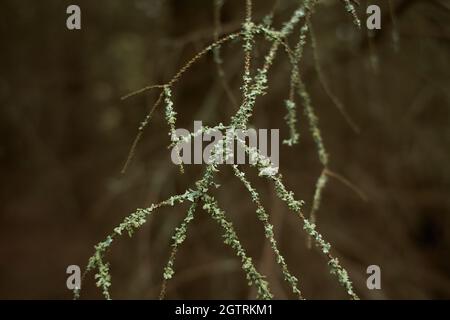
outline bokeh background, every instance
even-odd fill
[[[214,39],[214,12],[212,0],[78,0],[0,1],[0,299],[70,299],[72,294],[66,289],[66,266],[74,264],[85,266],[95,244],[106,236],[128,213],[179,192],[192,185],[202,172],[200,166],[189,166],[183,176],[170,161],[169,142],[161,108],[156,112],[138,147],[133,161],[125,175],[119,174],[138,127],[159,92],[153,91],[121,102],[120,96],[146,85],[166,82],[184,63]],[[366,4],[378,4],[382,7],[383,28],[370,36],[365,28],[358,32],[339,0],[320,1],[313,19],[322,64],[328,84],[362,130],[357,134],[352,131],[323,90],[315,70],[309,45],[301,69],[318,115],[325,144],[331,156],[331,168],[353,182],[367,197],[367,202],[336,179],[331,179],[324,193],[318,219],[319,228],[349,272],[362,299],[450,299],[450,111],[449,107],[450,6],[447,0],[392,0],[391,16],[388,1],[364,0],[358,10],[363,18]],[[253,298],[256,294],[247,285],[236,256],[221,240],[221,229],[200,210],[177,257],[175,278],[168,285],[167,298]],[[158,211],[133,238],[117,241],[108,256],[112,271],[112,298],[157,299],[161,284],[163,268],[169,256],[172,232],[186,212],[186,205]],[[299,279],[306,298],[341,299],[346,295],[327,270],[326,261],[314,250],[308,250],[300,223],[275,196],[272,188],[249,168],[250,179],[257,187],[276,228],[277,238],[290,269]],[[180,127],[192,128],[193,120],[202,120],[206,124],[225,123],[236,109],[223,88],[212,55],[207,55],[187,72],[175,88],[174,97]],[[270,282],[276,298],[294,298],[282,278],[256,218],[254,206],[238,181],[232,177],[230,168],[224,167],[219,176],[221,187],[215,194],[235,226],[244,246]],[[321,170],[305,117],[299,112],[300,145],[280,148],[281,171],[289,188],[310,208],[315,182]],[[270,75],[270,92],[258,101],[253,125],[263,128],[280,128],[282,138],[287,136],[284,102],[289,92],[289,60],[281,51]],[[226,45],[221,49],[227,82],[238,100],[242,74],[242,50],[239,42]],[[262,19],[276,5],[274,24],[278,28],[297,6],[294,0],[267,1],[255,0],[254,19]],[[244,1],[227,0],[221,14],[221,35],[238,30],[244,18]],[[77,3],[82,9],[82,31],[66,30],[66,7]],[[366,267],[373,264],[382,267],[382,291],[366,289]],[[82,298],[102,298],[90,275],[83,285]],[[254,58],[260,62],[268,46],[258,43]]]

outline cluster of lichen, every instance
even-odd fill
[[[314,214],[319,208],[322,191],[326,184],[329,158],[325,148],[311,100],[299,73],[299,64],[302,57],[310,24],[310,17],[316,4],[316,0],[303,0],[287,22],[278,30],[272,28],[273,11],[258,25],[252,20],[252,0],[246,0],[246,17],[241,31],[219,39],[216,31],[216,41],[201,51],[185,64],[173,78],[165,84],[146,87],[131,94],[126,97],[154,88],[161,89],[161,94],[139,128],[137,137],[127,160],[127,165],[143,130],[148,124],[152,114],[162,101],[165,105],[165,117],[169,127],[170,145],[174,147],[181,141],[187,141],[209,130],[240,129],[245,131],[254,112],[257,98],[265,94],[268,89],[268,73],[281,47],[285,50],[292,66],[290,86],[290,96],[285,101],[287,112],[285,119],[291,136],[283,142],[290,146],[299,142],[299,135],[296,128],[297,121],[295,94],[300,98],[318,153],[319,160],[324,168],[317,182],[310,218],[306,218],[302,209],[305,202],[295,199],[294,193],[286,188],[281,175],[268,158],[264,156],[255,148],[248,147],[238,135],[234,134],[233,139],[244,147],[250,159],[250,164],[258,170],[259,174],[269,180],[273,184],[277,197],[286,203],[287,207],[300,218],[304,230],[319,250],[328,260],[329,268],[352,299],[357,299],[347,272],[331,253],[331,246],[316,229]],[[221,65],[220,48],[225,42],[239,38],[243,42],[244,58],[244,68],[241,91],[242,97],[240,106],[228,125],[220,124],[211,128],[205,128],[181,139],[175,134],[176,114],[172,97],[172,88],[192,64],[209,52],[213,50],[216,63]],[[195,187],[182,194],[173,196],[164,201],[144,209],[139,209],[124,219],[104,241],[95,246],[95,253],[90,259],[85,273],[96,270],[95,279],[105,298],[110,299],[111,276],[108,263],[104,261],[104,256],[115,238],[120,236],[125,232],[130,236],[146,222],[150,214],[159,208],[187,202],[191,203],[185,217],[174,233],[171,253],[163,273],[163,284],[159,298],[164,298],[167,282],[175,276],[175,261],[177,252],[186,239],[189,226],[195,218],[195,212],[200,206],[222,228],[224,243],[231,247],[240,261],[249,285],[255,286],[258,298],[269,299],[273,297],[265,277],[257,271],[252,259],[247,254],[237,234],[233,225],[210,192],[210,188],[220,188],[214,181],[219,168],[213,161],[209,161],[202,178],[195,183]],[[277,263],[281,269],[285,280],[299,298],[303,298],[297,279],[290,271],[278,247],[269,215],[264,208],[259,195],[238,165],[232,165],[234,174],[243,184],[256,206],[256,214],[263,227],[265,236],[269,243]],[[261,35],[272,44],[269,51],[265,56],[263,65],[252,74],[252,56],[255,41]],[[299,38],[293,50],[286,40],[300,24]],[[211,160],[228,147],[224,143],[215,146],[211,155]],[[359,24],[354,7],[349,0],[344,0],[347,10],[353,15],[356,24]],[[223,4],[223,0],[215,0],[216,10],[219,11]],[[219,66],[219,76],[224,79],[223,69]]]

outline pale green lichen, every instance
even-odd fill
[[[180,163],[180,170],[183,174],[184,171],[183,164],[181,160],[179,147],[178,144],[179,138],[176,133],[176,117],[177,113],[174,111],[172,97],[172,92],[170,86],[164,86],[164,99],[166,107],[165,108],[165,117],[169,127],[169,134],[171,142],[170,146],[175,148],[175,152],[179,163]]]
[[[292,146],[298,143],[299,138],[299,134],[296,127],[297,119],[296,110],[296,106],[294,102],[290,100],[286,100],[285,103],[287,111],[285,118],[287,122],[289,129],[290,135],[289,139],[287,139],[283,140],[283,144],[285,144],[289,146]]]
[[[195,201],[191,205],[187,212],[186,216],[180,226],[176,228],[174,236],[172,237],[173,241],[172,246],[172,251],[170,257],[164,270],[164,274],[163,276],[166,281],[172,278],[174,274],[174,264],[177,252],[179,247],[185,240],[187,236],[187,230],[188,226],[194,218],[194,214],[197,206],[197,200],[192,200]]]
[[[328,157],[318,125],[318,121],[311,104],[311,100],[301,79],[298,67],[305,45],[309,18],[317,1],[313,0],[303,0],[291,17],[279,31],[271,28],[272,20],[266,19],[260,26],[252,21],[252,0],[246,0],[246,17],[241,32],[229,35],[219,39],[216,34],[216,41],[202,50],[184,65],[167,84],[147,87],[134,92],[128,96],[143,92],[152,88],[163,88],[158,100],[139,128],[140,134],[148,124],[151,114],[163,98],[165,105],[165,117],[168,124],[171,144],[176,147],[180,141],[186,142],[195,137],[210,130],[237,129],[247,130],[249,119],[253,114],[257,97],[262,96],[268,89],[268,73],[275,60],[280,45],[284,47],[292,64],[291,83],[291,94],[285,105],[288,111],[286,119],[290,132],[290,138],[285,143],[291,145],[297,142],[298,136],[295,126],[297,121],[293,94],[296,89],[302,101],[312,134],[317,147],[320,161],[324,167],[324,173],[328,163]],[[192,65],[207,53],[213,50],[217,65],[222,63],[219,53],[219,47],[226,42],[238,38],[242,39],[245,57],[242,93],[243,101],[238,110],[231,120],[231,124],[227,126],[220,124],[214,127],[202,129],[185,137],[177,137],[175,132],[176,116],[172,99],[172,87]],[[164,271],[163,289],[160,297],[164,297],[166,281],[173,278],[176,253],[187,237],[187,229],[194,218],[194,213],[199,203],[223,229],[224,243],[230,246],[240,260],[249,284],[256,286],[258,298],[269,299],[273,297],[265,277],[256,270],[252,260],[246,253],[230,221],[226,219],[225,212],[219,208],[217,202],[209,193],[211,186],[218,186],[214,181],[215,175],[219,168],[211,161],[207,166],[201,179],[195,183],[195,188],[144,209],[139,209],[124,219],[104,241],[95,246],[95,253],[89,260],[86,272],[96,271],[95,277],[97,286],[101,289],[105,298],[110,299],[111,277],[109,263],[104,261],[104,257],[114,238],[120,236],[125,232],[131,237],[147,220],[149,215],[161,206],[172,206],[185,202],[192,202],[184,219],[173,235],[172,251]],[[292,191],[287,190],[278,171],[267,157],[261,155],[257,149],[246,147],[246,151],[250,159],[250,164],[258,169],[259,176],[264,176],[274,184],[276,194],[301,220],[306,234],[311,237],[318,248],[329,260],[330,272],[337,276],[338,280],[352,299],[357,299],[347,272],[331,254],[331,246],[316,229],[316,225],[302,214],[303,201],[296,200]],[[257,192],[246,178],[244,173],[234,166],[234,172],[249,192],[252,200],[256,205],[256,215],[263,225],[265,236],[269,242],[277,262],[281,267],[284,278],[290,285],[293,292],[302,298],[297,278],[290,273],[286,263],[278,248],[272,225]],[[261,67],[257,68],[254,75],[251,74],[251,60],[255,37],[261,34],[272,43]],[[312,213],[318,210],[322,192],[327,179],[323,172],[316,185],[312,208]],[[293,52],[290,48],[286,40],[302,19],[304,23],[300,28],[300,37]],[[228,148],[224,143],[215,145],[210,160]],[[349,1],[345,0],[349,12],[356,16],[353,6]],[[224,1],[215,0],[216,7],[219,11]],[[234,135],[232,139],[246,145],[238,136]],[[75,297],[79,297],[79,290],[74,290]]]
[[[301,299],[303,299],[302,293],[298,287],[298,281],[296,277],[292,275],[288,269],[287,265],[284,258],[281,254],[278,248],[277,242],[273,231],[273,225],[269,222],[269,217],[261,203],[259,194],[251,185],[249,181],[245,178],[245,173],[239,170],[237,165],[234,165],[233,168],[234,173],[244,185],[249,192],[253,202],[255,203],[257,207],[256,211],[258,219],[263,223],[264,228],[265,232],[265,236],[268,240],[273,251],[277,262],[280,266],[282,270],[283,276],[286,282],[288,282],[291,287],[293,293],[297,295]]]
[[[109,263],[105,263],[103,260],[104,255],[109,248],[113,240],[111,236],[108,236],[105,241],[101,242],[95,246],[95,252],[93,256],[89,260],[86,272],[93,270],[98,270],[94,277],[96,280],[96,286],[102,289],[102,294],[107,300],[111,299],[109,291],[111,284],[111,276],[109,270]],[[77,292],[74,294],[79,295]]]
[[[94,248],[95,250],[93,256],[90,257],[83,278],[88,273],[92,271],[96,271],[95,278],[97,287],[102,289],[103,296],[107,299],[111,299],[109,291],[111,284],[111,276],[108,262],[104,262],[104,255],[110,247],[115,237],[121,236],[125,230],[130,237],[131,237],[135,231],[145,223],[148,216],[155,210],[163,206],[170,206],[187,201],[198,195],[193,191],[188,190],[183,194],[173,196],[158,204],[152,204],[149,208],[143,209],[138,209],[127,217],[116,227],[111,235],[107,236],[105,240],[97,244]],[[79,290],[74,292],[74,297],[79,297]]]
[[[351,281],[348,277],[344,277],[343,275],[347,275],[347,271],[343,267],[339,265],[338,260],[331,255],[331,246],[316,229],[315,224],[311,223],[306,219],[301,211],[301,206],[299,206],[297,201],[293,198],[293,193],[286,189],[282,181],[281,176],[269,177],[275,181],[275,187],[276,193],[280,199],[286,203],[291,210],[298,214],[303,223],[303,227],[307,234],[312,237],[316,245],[324,255],[328,258],[331,269],[331,273],[337,275],[339,282],[347,291],[347,292],[352,299],[358,299],[358,296],[354,293]]]
[[[321,163],[324,167],[328,167],[329,156],[325,148],[322,137],[321,132],[318,126],[318,118],[316,115],[312,106],[310,97],[303,82],[300,80],[298,83],[298,95],[302,98],[305,109],[305,114],[309,124],[311,134],[315,142],[317,148],[319,159]]]
[[[326,170],[324,170],[317,180],[312,206],[310,215],[310,219],[312,223],[315,223],[316,219],[315,215],[316,213],[319,209],[321,201],[323,189],[324,189],[328,180],[328,177],[325,171]]]
[[[298,215],[303,224],[303,228],[307,234],[309,236],[313,239],[315,244],[328,259],[331,273],[336,275],[340,284],[345,288],[351,299],[359,299],[357,295],[354,292],[352,284],[348,276],[344,278],[344,275],[349,275],[343,267],[339,265],[338,260],[331,255],[331,246],[316,229],[315,224],[311,223],[303,214],[302,209],[304,202],[295,199],[293,191],[288,191],[283,182],[281,174],[268,176],[266,178],[271,180],[274,184],[276,194],[278,198],[285,202],[289,209]],[[265,161],[265,157],[259,154],[257,150],[246,147],[246,151],[249,155],[253,153],[253,157],[257,160],[254,164],[259,170],[271,164]]]
[[[268,87],[267,84],[267,74],[275,59],[278,49],[281,44],[280,40],[275,40],[264,59],[264,63],[263,67],[258,69],[256,73],[253,86],[249,89],[244,88],[243,92],[244,96],[244,102],[241,106],[236,114],[232,118],[232,126],[239,128],[246,128],[250,117],[252,116],[255,103],[258,96],[263,95]],[[309,0],[305,0],[286,23],[283,26],[276,39],[284,38],[290,35],[295,27],[299,22],[301,18],[305,16],[305,11],[309,10],[313,1]]]
[[[347,272],[342,266],[341,267],[337,258],[334,258],[329,261],[330,271],[330,273],[336,275],[338,278],[339,283],[346,288],[347,292],[348,295],[352,297],[353,300],[359,300],[359,298],[354,291],[353,287]]]
[[[208,195],[202,195],[203,209],[210,213],[213,219],[221,226],[224,231],[224,243],[234,249],[235,253],[241,260],[242,264],[242,269],[244,270],[249,285],[254,285],[257,290],[257,298],[262,299],[271,299],[273,296],[270,291],[268,283],[260,273],[256,269],[251,258],[247,256],[245,249],[242,246],[232,224],[225,216],[224,211],[219,208],[215,199]]]
[[[361,28],[361,22],[357,15],[355,7],[351,2],[350,0],[343,0],[345,3],[345,8],[350,15],[351,13],[354,22],[357,27],[360,28]]]

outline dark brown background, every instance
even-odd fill
[[[126,176],[119,173],[137,128],[158,92],[153,92],[121,102],[119,96],[145,85],[166,82],[186,60],[212,41],[213,2],[197,0],[20,1],[1,0],[0,11],[0,298],[71,298],[65,286],[65,267],[74,263],[84,267],[95,245],[131,211],[184,190],[200,176],[200,168],[190,166],[183,177],[169,160],[167,131],[160,108],[146,132]],[[382,6],[383,26],[368,47],[367,33],[357,31],[339,1],[328,0],[319,5],[314,18],[320,55],[328,82],[362,130],[355,135],[325,94],[315,73],[309,46],[303,64],[304,77],[320,119],[320,126],[331,157],[331,168],[347,177],[368,195],[367,203],[338,181],[330,180],[319,213],[319,228],[349,271],[359,295],[364,299],[395,298],[450,298],[450,199],[449,55],[450,51],[449,2],[442,0],[393,0],[400,42],[398,51],[393,50],[392,27],[385,1],[368,1]],[[220,230],[204,212],[199,211],[177,260],[175,278],[169,285],[167,298],[254,298],[232,251],[221,242]],[[169,254],[170,237],[187,209],[182,206],[158,211],[133,239],[121,239],[108,256],[112,264],[112,298],[157,298],[163,269]],[[328,273],[325,260],[315,251],[307,250],[299,221],[275,198],[272,188],[248,171],[263,196],[264,203],[275,224],[282,252],[308,298],[345,298],[345,294]],[[174,90],[175,109],[179,112],[179,127],[192,128],[193,120],[203,119],[206,124],[225,122],[234,111],[219,82],[211,54],[207,56],[189,71]],[[255,217],[255,207],[226,166],[219,176],[222,187],[215,193],[235,225],[246,249],[269,280],[277,298],[292,298],[265,246],[262,230]],[[316,180],[321,170],[305,118],[300,114],[301,143],[293,148],[281,147],[281,167],[287,184],[309,208]],[[289,62],[281,52],[270,76],[270,93],[258,101],[253,123],[262,128],[281,128],[282,137],[286,136],[283,101],[288,95]],[[238,97],[242,73],[242,51],[238,42],[222,48],[227,79]],[[228,0],[221,17],[225,32],[238,29],[243,18],[244,1]],[[82,31],[68,31],[65,26],[66,7],[74,2],[82,7]],[[382,291],[368,291],[365,284],[367,265],[378,264],[382,271]],[[276,27],[295,9],[295,1],[282,0],[275,20]],[[270,12],[272,1],[255,0],[255,18]],[[90,276],[82,293],[85,298],[101,298]],[[376,55],[379,63],[377,71],[370,64],[370,55]],[[267,46],[258,44],[256,52],[260,60]],[[364,17],[364,5],[359,10]]]

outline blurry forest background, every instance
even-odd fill
[[[201,167],[189,165],[183,177],[170,161],[169,140],[161,108],[157,111],[144,135],[126,175],[119,174],[141,121],[159,94],[156,90],[121,102],[120,96],[146,85],[167,82],[186,61],[214,40],[213,2],[205,0],[129,0],[25,1],[1,0],[0,11],[0,298],[70,299],[72,295],[66,287],[66,267],[74,263],[84,268],[95,246],[130,212],[184,190],[200,177]],[[331,243],[337,255],[348,270],[361,299],[450,298],[450,67],[450,3],[445,0],[392,0],[394,23],[385,0],[363,0],[359,11],[365,25],[366,3],[382,6],[383,26],[369,40],[366,28],[358,31],[339,0],[321,1],[313,18],[323,70],[332,91],[338,96],[362,131],[354,133],[325,93],[315,72],[310,45],[306,51],[301,70],[320,120],[320,127],[331,158],[331,168],[349,179],[367,195],[367,202],[340,182],[331,178],[318,213],[318,228]],[[254,298],[234,253],[222,243],[220,228],[201,210],[188,233],[188,238],[178,254],[175,277],[168,285],[167,298]],[[158,211],[132,240],[125,237],[115,243],[107,259],[112,262],[112,298],[157,298],[174,229],[186,214],[186,205]],[[306,298],[345,298],[345,293],[328,272],[325,259],[314,250],[307,250],[300,222],[275,196],[271,186],[254,174],[249,177],[258,187],[276,228],[281,250],[293,274],[298,277]],[[227,121],[236,109],[223,90],[211,53],[188,71],[174,89],[175,110],[179,113],[177,126],[192,129],[194,119],[210,125]],[[255,206],[226,166],[219,175],[222,186],[216,193],[258,269],[267,276],[276,298],[294,298],[283,281],[263,236],[263,227],[256,221]],[[299,111],[300,144],[291,148],[280,146],[281,171],[289,188],[310,207],[315,183],[321,169],[303,112]],[[287,137],[284,102],[289,92],[290,65],[286,56],[281,50],[269,80],[270,92],[258,101],[253,125],[263,128],[280,128],[281,139]],[[237,98],[241,84],[243,53],[239,41],[222,47],[223,65],[228,82]],[[244,17],[244,1],[227,0],[221,13],[222,35],[239,29]],[[82,9],[82,31],[69,31],[66,27],[66,7],[77,3]],[[382,291],[366,289],[366,267],[373,264],[382,267]],[[296,0],[280,0],[273,23],[276,28],[296,9]],[[272,10],[276,1],[255,0],[254,18],[259,19]],[[83,286],[82,298],[102,298],[90,274]],[[261,59],[268,45],[258,45],[255,59]]]

